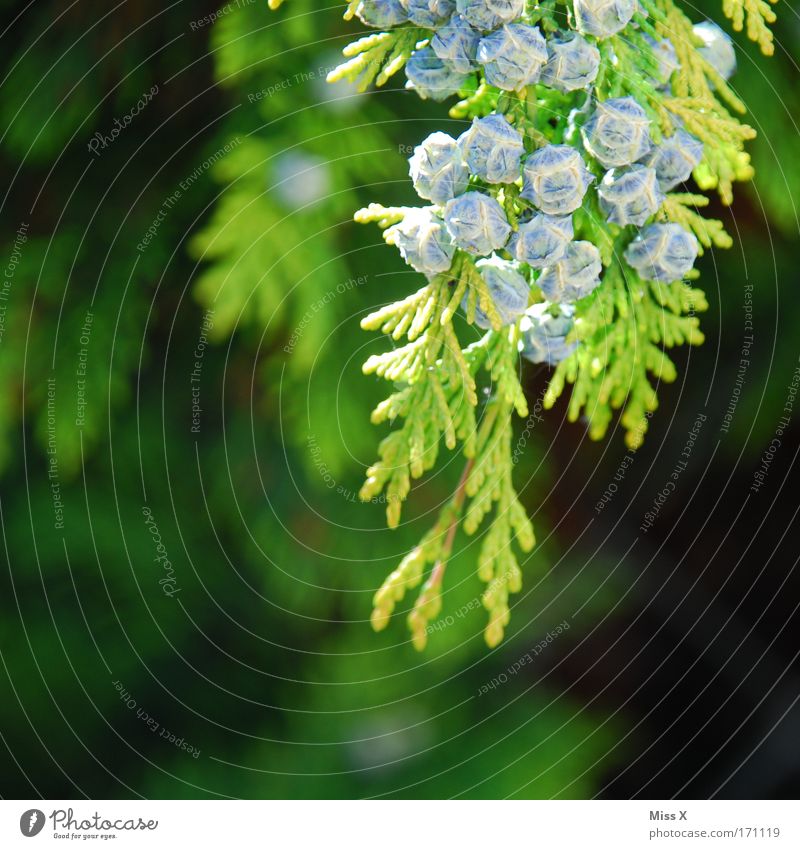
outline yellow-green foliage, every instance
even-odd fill
[[[349,45],[342,53],[349,60],[328,74],[328,82],[335,83],[345,79],[357,84],[360,91],[366,90],[372,83],[381,86],[402,69],[407,61],[424,31],[413,28],[404,28],[390,33],[376,33],[368,35]]]
[[[731,20],[734,30],[741,32],[746,22],[747,36],[753,41],[757,43],[764,55],[770,56],[774,54],[773,34],[768,25],[776,22],[776,15],[770,5],[774,0],[723,0],[723,13]]]

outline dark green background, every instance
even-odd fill
[[[557,408],[526,438],[515,475],[541,543],[527,563],[507,640],[491,653],[483,643],[484,612],[477,608],[432,636],[426,654],[413,652],[401,617],[378,636],[367,623],[374,589],[423,533],[458,478],[459,459],[450,457],[415,492],[401,529],[387,532],[381,505],[360,505],[355,495],[381,435],[367,419],[385,387],[361,374],[360,362],[387,344],[357,327],[364,312],[418,285],[375,229],[352,224],[352,211],[369,202],[414,203],[405,165],[410,148],[434,128],[459,132],[440,105],[424,103],[400,86],[332,102],[320,78],[359,27],[342,22],[339,6],[291,0],[275,15],[261,2],[233,4],[213,27],[202,22],[216,4],[129,2],[115,7],[80,1],[72,4],[4,2],[2,131],[4,270],[20,224],[29,225],[11,281],[0,351],[0,501],[3,536],[0,596],[0,793],[7,797],[99,797],[628,796],[777,796],[798,793],[797,669],[796,422],[785,433],[760,494],[747,493],[779,420],[798,355],[798,69],[800,33],[794,9],[779,3],[778,55],[766,60],[738,36],[740,69],[734,81],[760,134],[751,148],[758,176],[721,215],[737,241],[732,251],[708,253],[699,263],[712,308],[704,318],[705,347],[678,353],[680,380],[662,391],[648,439],[602,514],[594,508],[627,453],[618,429],[597,446]],[[678,488],[645,538],[637,533],[641,517],[667,478],[700,410],[709,415]],[[474,571],[476,546],[460,536],[448,574],[445,615],[471,603],[482,590]],[[743,327],[744,286],[753,284],[755,345],[730,433],[719,429],[736,381]],[[214,309],[212,338],[202,357],[200,433],[192,433],[190,378],[206,309]],[[98,157],[86,148],[96,131],[105,134],[156,84],[159,92]],[[572,627],[503,685],[477,695],[564,620]],[[166,596],[143,508],[149,508],[173,567],[174,595]],[[76,427],[77,367],[86,347],[86,421]],[[286,151],[316,157],[315,174],[291,177]],[[48,463],[56,459],[64,528],[57,527]],[[546,372],[532,367],[523,378],[533,404],[545,386]],[[324,196],[303,207],[300,191],[324,171]],[[150,244],[136,248],[161,210],[165,210]],[[94,317],[88,345],[80,341],[87,311]],[[711,3],[694,17],[722,13]],[[57,388],[48,414],[48,378]]]

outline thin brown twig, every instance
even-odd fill
[[[466,494],[466,484],[474,463],[474,459],[469,459],[465,466],[451,502],[452,516],[448,529],[441,556],[433,567],[429,581],[431,585],[437,584],[441,585],[452,548]]]

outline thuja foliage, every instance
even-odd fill
[[[721,221],[702,214],[710,199],[685,185],[692,179],[699,191],[716,191],[724,204],[731,204],[733,184],[753,176],[745,144],[755,132],[739,118],[745,107],[728,84],[737,64],[732,42],[715,23],[693,21],[673,0],[353,0],[344,14],[375,30],[344,48],[345,61],[328,78],[381,86],[405,68],[407,86],[424,99],[451,102],[449,117],[470,122],[458,140],[438,131],[422,141],[410,161],[410,175],[425,207],[388,208],[376,203],[356,213],[356,220],[381,226],[385,238],[424,279],[418,290],[364,318],[362,328],[390,335],[394,346],[365,362],[364,371],[387,379],[394,389],[372,414],[374,424],[392,423],[360,494],[367,501],[385,492],[389,526],[396,527],[413,482],[435,466],[441,447],[463,453],[462,479],[432,528],[389,576],[374,598],[373,627],[383,629],[409,590],[421,588],[407,620],[417,649],[425,646],[430,622],[439,615],[446,567],[459,526],[469,535],[483,532],[477,563],[488,620],[486,642],[497,646],[509,621],[509,596],[522,588],[519,554],[534,548],[534,532],[513,485],[511,444],[513,415],[527,416],[527,403],[519,381],[519,357],[553,367],[544,405],[551,408],[569,388],[569,419],[586,419],[591,438],[601,439],[618,413],[630,448],[640,447],[658,402],[656,388],[677,377],[669,348],[703,342],[697,315],[707,307],[693,263],[704,250],[732,245]],[[724,2],[724,14],[770,55],[774,14],[767,2]],[[476,342],[463,346],[453,320],[458,312],[486,333]]]

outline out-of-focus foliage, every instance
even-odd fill
[[[376,100],[360,96],[350,87],[330,88],[324,80],[336,57],[335,38],[341,24],[333,10],[321,13],[312,2],[296,3],[292,15],[283,22],[253,9],[222,17],[214,27],[211,42],[219,84],[238,106],[220,130],[237,146],[212,169],[221,191],[210,220],[191,240],[191,252],[202,264],[193,292],[203,306],[214,309],[216,338],[225,338],[237,329],[265,328],[265,345],[281,344],[285,355],[263,359],[258,384],[271,394],[289,380],[297,394],[288,396],[282,409],[284,440],[307,444],[304,406],[297,404],[312,368],[320,365],[319,352],[334,338],[340,356],[356,349],[357,339],[349,340],[339,324],[353,313],[354,290],[377,285],[361,272],[362,257],[352,254],[351,210],[359,201],[358,187],[388,181],[404,161],[386,126],[391,114]],[[310,402],[319,412],[339,403],[342,418],[354,423],[360,403],[352,376],[345,373],[343,387],[327,379],[316,380]],[[340,433],[323,428],[313,434],[328,464],[338,474],[346,465]],[[358,427],[351,434],[358,451]]]

